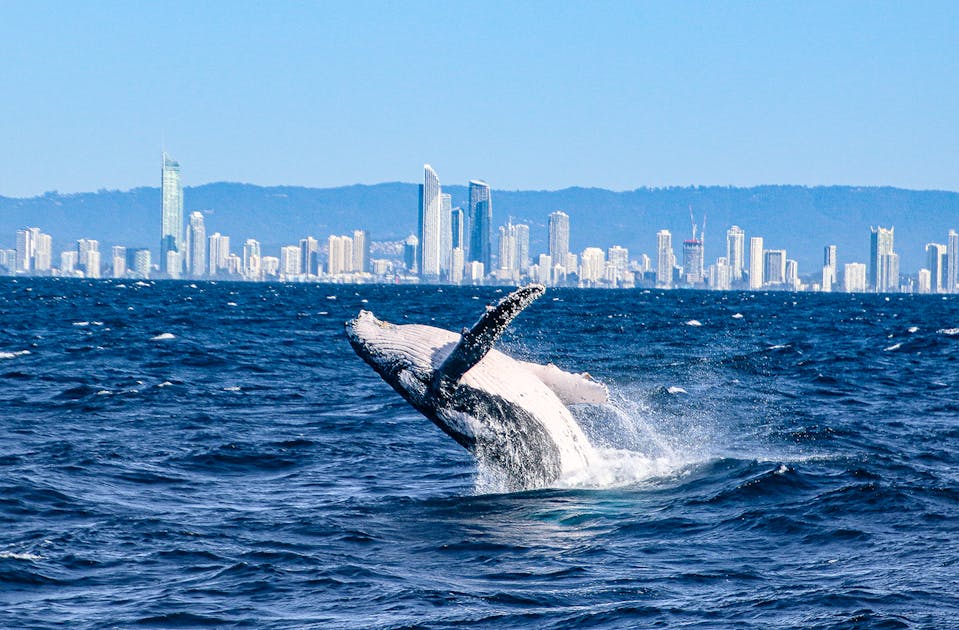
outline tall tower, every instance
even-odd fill
[[[757,290],[762,288],[764,281],[763,252],[764,242],[762,237],[751,237],[750,242],[749,281],[749,288],[752,290]]]
[[[487,271],[491,270],[492,208],[490,187],[486,182],[472,179],[469,183],[469,215],[468,219],[470,232],[469,243],[469,260],[482,262]]]
[[[160,269],[162,274],[172,274],[168,266],[170,259],[169,252],[176,252],[181,254],[184,236],[183,205],[183,193],[180,178],[180,164],[163,152],[162,157],[162,168],[161,187],[162,203],[161,226]],[[180,266],[183,259],[178,258]]]
[[[729,268],[731,281],[736,282],[741,281],[745,264],[744,251],[744,243],[745,239],[744,232],[739,226],[733,225],[727,232],[727,264]]]
[[[705,279],[704,266],[704,245],[702,240],[694,238],[683,242],[683,271],[687,283],[691,285],[697,285],[703,283]]]
[[[465,251],[467,234],[465,220],[465,213],[461,207],[456,207],[451,210],[451,249],[459,248]]]
[[[190,267],[189,269],[190,275],[197,278],[206,275],[206,246],[207,244],[204,220],[202,212],[196,211],[191,213],[188,231],[188,258]]]
[[[446,193],[440,193],[440,269],[444,276],[448,275],[450,263],[450,258],[453,246],[452,243],[453,238],[452,233],[452,208],[451,195]]]
[[[826,279],[828,276],[830,286],[837,284],[837,245],[828,245],[824,247],[823,270],[823,285],[825,286]]]
[[[675,262],[675,258],[672,247],[671,238],[671,233],[664,229],[657,233],[657,261],[656,280],[657,286],[664,288],[670,288],[672,285],[673,269]]]
[[[370,244],[369,233],[364,230],[353,230],[352,271],[357,272],[364,273],[369,271],[370,251]]]
[[[570,233],[569,216],[560,210],[549,214],[548,228],[549,254],[552,264],[558,264],[565,267],[569,251],[569,241]]]
[[[868,281],[871,288],[877,292],[883,292],[891,288],[883,272],[885,263],[883,257],[894,253],[894,228],[887,229],[878,226],[874,228],[870,226],[870,262],[868,272]]]
[[[424,168],[424,183],[420,186],[419,203],[419,231],[420,251],[419,272],[422,277],[438,278],[440,273],[441,223],[441,189],[439,180],[437,175],[430,165],[426,164]]]
[[[957,284],[959,284],[959,234],[954,230],[949,230],[947,244],[946,286],[946,292],[951,293],[957,292]]]

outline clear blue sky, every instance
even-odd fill
[[[0,196],[158,185],[162,145],[181,162],[186,186],[218,181],[317,186],[420,180],[422,163],[431,162],[446,185],[481,177],[500,189],[552,189],[575,185],[613,188],[699,184],[748,185],[766,183],[884,185],[959,190],[959,2],[671,2],[667,3],[459,2],[6,2],[0,3]]]

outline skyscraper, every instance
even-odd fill
[[[214,276],[228,271],[228,264],[230,253],[230,237],[221,235],[218,231],[208,239],[209,247],[209,275]]]
[[[247,239],[243,248],[242,267],[241,272],[244,278],[248,280],[259,280],[261,277],[261,247],[259,241],[252,239]]]
[[[293,245],[288,245],[281,248],[279,271],[282,279],[286,279],[293,278],[302,273],[301,260],[301,247]]]
[[[451,210],[451,245],[453,249],[460,248],[465,252],[466,245],[466,240],[468,233],[466,229],[466,217],[465,213],[461,207],[456,207]]]
[[[199,211],[191,213],[187,240],[188,246],[187,246],[190,276],[197,278],[206,275],[207,264],[206,249],[207,242],[203,214]]]
[[[823,271],[823,286],[826,287],[826,278],[829,278],[829,286],[836,284],[837,278],[837,245],[828,245],[824,248]]]
[[[419,274],[426,278],[438,278],[440,274],[441,240],[441,189],[439,180],[437,175],[430,165],[426,164],[424,168],[424,182],[419,189],[419,237],[420,251]]]
[[[767,286],[780,286],[784,284],[786,279],[786,250],[766,250],[763,252],[764,266],[764,284]]]
[[[957,292],[957,284],[959,284],[959,234],[954,230],[949,230],[947,242],[946,286],[946,292],[951,293]]]
[[[172,275],[168,265],[174,259],[169,256],[169,252],[177,252],[180,256],[184,237],[183,204],[183,193],[180,178],[180,164],[163,152],[162,159],[162,166],[161,189],[162,200],[160,257],[161,273]],[[182,264],[182,259],[178,257],[179,264]]]
[[[565,266],[569,249],[570,231],[569,216],[560,210],[549,214],[548,227],[549,255],[552,263]],[[566,270],[571,272],[574,270]]]
[[[930,272],[930,290],[934,293],[942,293],[946,291],[946,284],[948,257],[948,248],[945,244],[929,243],[926,246],[927,262],[926,267]]]
[[[671,240],[671,233],[664,229],[657,232],[657,259],[656,282],[658,287],[664,288],[668,288],[672,287],[673,268],[675,264],[675,258],[672,247]]]
[[[491,194],[489,185],[482,181],[472,179],[469,183],[469,214],[468,219],[470,234],[468,252],[469,260],[483,262],[485,270],[491,270],[492,211]]]
[[[452,247],[452,210],[451,195],[446,193],[440,193],[440,271],[444,276],[448,277]]]
[[[763,252],[764,242],[762,237],[750,237],[749,283],[749,290],[757,290],[761,289],[764,283],[763,266]]]
[[[300,260],[300,273],[309,276],[318,274],[319,262],[319,244],[317,240],[310,235],[299,241],[300,253],[299,262]]]
[[[329,251],[327,268],[330,275],[349,273],[353,271],[353,241],[351,237],[344,235],[341,236],[331,235],[328,240],[328,247]]]
[[[741,282],[745,263],[744,252],[744,232],[739,226],[733,225],[727,232],[727,247],[726,264],[729,270],[730,282]]]
[[[887,229],[877,225],[877,227],[870,227],[870,259],[868,271],[868,279],[869,285],[875,292],[883,292],[892,288],[888,284],[887,279],[883,274],[884,262],[882,257],[893,253],[894,247],[894,228]]]
[[[686,282],[691,285],[696,285],[701,284],[704,280],[704,242],[696,238],[683,241],[683,271]]]
[[[126,247],[118,245],[114,245],[111,250],[112,256],[112,274],[114,278],[122,278],[126,276],[127,258],[127,254]]]
[[[352,249],[352,271],[357,272],[364,273],[369,271],[370,262],[370,244],[369,233],[364,230],[354,230],[352,240],[353,240]]]
[[[530,233],[529,226],[525,224],[512,225],[513,231],[513,241],[515,249],[514,259],[516,267],[521,274],[526,274],[529,270],[530,262],[529,247]]]

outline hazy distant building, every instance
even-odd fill
[[[714,265],[710,265],[708,272],[708,285],[711,290],[730,290],[732,281],[732,269],[729,265],[726,257],[719,257]]]
[[[517,224],[512,226],[513,232],[513,244],[515,248],[514,259],[516,267],[520,274],[524,274],[528,272],[530,265],[529,245],[530,239],[530,233],[529,226],[525,224]]]
[[[867,269],[865,264],[861,263],[849,263],[844,265],[844,272],[843,279],[844,291],[848,293],[857,292],[865,292],[867,287]]]
[[[289,245],[281,247],[279,262],[279,274],[285,279],[296,277],[302,273],[301,262],[301,247],[294,245]]]
[[[884,274],[884,270],[890,268],[890,263],[882,258],[894,253],[894,228],[884,228],[879,226],[870,228],[870,259],[868,271],[868,279],[869,285],[875,292],[883,292],[898,289],[898,276],[895,280],[895,285],[890,281],[893,280]]]
[[[764,262],[763,258],[764,246],[764,242],[762,237],[750,237],[750,244],[749,277],[749,288],[752,290],[760,290],[764,284]]]
[[[328,261],[327,270],[330,275],[335,275],[349,273],[353,272],[353,239],[349,236],[343,235],[341,236],[331,235],[328,240]]]
[[[695,238],[683,241],[683,272],[686,282],[691,285],[698,285],[703,283],[705,278],[704,269],[704,245],[703,241]]]
[[[370,265],[370,247],[371,245],[368,232],[364,230],[354,230],[352,240],[352,271],[364,273],[369,271]]]
[[[959,234],[954,230],[949,230],[947,240],[947,261],[945,269],[946,273],[945,288],[947,293],[956,293],[959,282]]]
[[[241,272],[244,278],[248,280],[258,280],[262,278],[261,263],[261,247],[260,242],[252,238],[246,240],[243,247],[242,266]]]
[[[554,281],[552,271],[553,266],[551,256],[548,254],[541,254],[538,256],[537,267],[537,274],[536,281],[545,285],[552,285]]]
[[[212,235],[208,238],[209,275],[214,276],[223,273],[228,273],[228,264],[230,253],[230,238],[217,232]]]
[[[174,259],[168,256],[169,252],[181,252],[184,236],[183,203],[183,193],[180,178],[180,164],[163,152],[162,159],[161,196],[161,239],[160,256],[161,274],[171,274],[168,266]],[[176,260],[181,261],[179,255]]]
[[[205,226],[203,216],[201,212],[196,212],[191,213],[187,237],[186,251],[188,252],[188,262],[190,275],[195,278],[206,276],[207,262],[206,247],[207,243]]]
[[[52,268],[52,251],[53,247],[51,235],[40,232],[36,236],[34,251],[34,270],[41,273],[49,272]]]
[[[550,214],[548,220],[548,253],[553,263],[565,266],[569,252],[570,232],[569,216],[565,213],[561,211],[557,211]]]
[[[837,245],[828,245],[824,247],[823,268],[823,276],[825,279],[828,275],[830,287],[836,283],[838,266],[837,249]]]
[[[77,241],[78,263],[78,268],[82,270],[86,278],[100,278],[100,261],[99,244],[98,240],[81,238]]]
[[[791,259],[786,259],[785,276],[785,283],[788,288],[792,290],[799,290],[800,282],[798,268],[798,261]]]
[[[449,271],[451,253],[453,248],[452,239],[452,206],[451,195],[447,193],[440,193],[440,248],[439,252],[440,260],[440,272],[444,277],[448,277]]]
[[[785,284],[786,278],[786,250],[765,250],[763,254],[764,258],[764,263],[763,270],[765,286],[780,286]]]
[[[72,276],[77,272],[78,254],[75,250],[69,250],[61,253],[60,258],[60,274],[63,276]]]
[[[300,263],[299,273],[308,276],[316,276],[319,272],[319,242],[311,236],[299,240],[300,255],[299,259]]]
[[[438,278],[441,270],[440,260],[441,256],[441,190],[439,178],[430,165],[426,164],[424,168],[424,183],[419,186],[419,246],[420,258],[418,267],[420,276],[427,278]]]
[[[270,256],[263,256],[261,259],[261,277],[274,277],[278,275],[280,262],[278,257]]]
[[[618,245],[615,245],[607,250],[606,279],[617,286],[624,282],[629,269],[629,253],[628,249]]]
[[[456,207],[451,210],[450,218],[451,232],[451,245],[452,249],[459,248],[465,252],[467,245],[466,241],[468,233],[466,223],[466,215],[464,211],[461,207]]]
[[[926,252],[926,267],[930,273],[930,289],[932,293],[942,293],[946,292],[946,284],[948,257],[948,249],[947,245],[935,243],[928,243],[925,248]]]
[[[675,257],[673,252],[670,231],[664,229],[657,232],[657,258],[656,281],[657,286],[663,288],[668,288],[672,287],[673,271],[675,264]]]
[[[146,279],[150,277],[152,262],[151,251],[147,248],[141,248],[134,251],[133,258],[133,270],[136,276],[142,279]]]
[[[580,254],[580,267],[579,271],[580,281],[585,284],[594,284],[599,282],[604,277],[605,265],[605,255],[602,249],[595,247],[588,247]]]
[[[921,268],[918,273],[918,293],[925,294],[931,293],[931,275],[930,270],[926,268]]]
[[[449,278],[452,283],[456,284],[460,284],[463,280],[465,268],[465,253],[462,247],[453,247],[451,254],[451,259],[449,273]]]
[[[52,238],[49,234],[45,234],[37,227],[17,230],[16,240],[15,271],[20,273],[39,272],[48,272],[52,266]]]
[[[492,269],[492,207],[490,186],[485,182],[478,180],[470,180],[469,185],[469,212],[468,219],[470,235],[467,254],[468,260],[482,262],[486,271]]]
[[[126,276],[127,266],[127,252],[126,247],[118,245],[112,247],[111,251],[112,257],[112,278],[122,278]]]
[[[419,255],[419,240],[416,236],[411,234],[405,239],[403,248],[404,256],[404,264],[408,272],[412,274],[418,273]]]
[[[741,282],[745,266],[744,249],[744,243],[745,239],[744,232],[739,226],[733,225],[727,232],[727,246],[726,265],[729,267],[730,282]]]

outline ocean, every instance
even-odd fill
[[[64,627],[443,628],[467,625],[492,628],[668,627],[959,628],[959,296],[875,295],[552,289],[519,316],[497,348],[515,357],[589,373],[611,390],[611,404],[574,409],[575,417],[604,459],[587,476],[524,492],[507,492],[481,472],[471,455],[414,410],[351,350],[342,325],[364,308],[394,323],[423,323],[459,331],[509,290],[496,288],[1,278],[0,288],[0,627]]]

